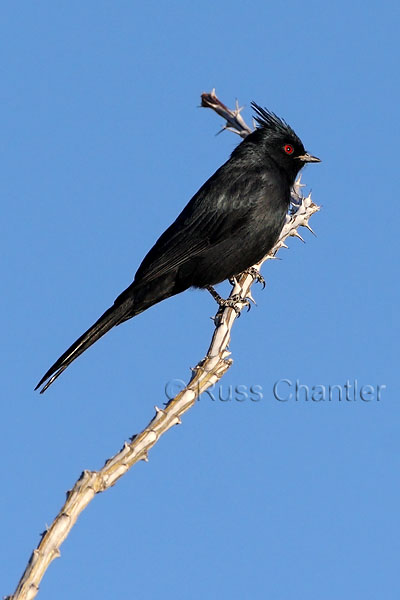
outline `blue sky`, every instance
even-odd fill
[[[124,597],[159,598],[394,599],[398,568],[399,445],[398,362],[398,277],[393,262],[397,245],[399,51],[398,46],[399,11],[397,3],[259,2],[146,2],[79,2],[3,2],[0,29],[2,63],[1,84],[2,307],[3,329],[1,452],[1,595],[12,592],[41,531],[51,522],[82,469],[97,469],[132,435],[144,427],[165,398],[164,385],[175,379],[188,380],[190,368],[204,356],[212,331],[213,301],[207,292],[189,291],[157,306],[108,334],[79,360],[41,397],[32,389],[59,354],[106,309],[131,280],[143,256],[203,182],[223,163],[240,139],[228,132],[216,137],[222,121],[210,111],[198,108],[201,93],[215,87],[220,98],[232,106],[237,97],[250,124],[252,99],[284,117],[323,163],[306,167],[303,178],[322,210],[311,221],[318,238],[304,231],[305,245],[294,239],[278,260],[265,265],[266,290],[254,286],[255,307],[235,324],[231,348],[235,364],[220,383],[223,398],[235,386],[262,386],[261,401],[213,400],[207,394],[151,452],[149,464],[140,463],[112,489],[95,498],[79,520],[42,582],[39,598]],[[384,385],[380,400],[312,401],[274,398],[273,385],[282,379],[280,390],[295,391],[295,381],[308,386]]]

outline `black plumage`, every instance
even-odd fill
[[[42,394],[70,363],[114,326],[137,315],[156,303],[192,287],[203,288],[214,285],[241,273],[262,259],[274,246],[282,229],[290,202],[290,193],[297,174],[306,162],[320,161],[306,152],[301,141],[290,126],[274,114],[253,103],[257,128],[238,145],[227,162],[218,169],[193,197],[174,222],[161,236],[139,266],[132,284],[116,298],[114,303],[54,364],[41,379],[35,390],[45,383]]]

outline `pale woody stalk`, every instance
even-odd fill
[[[78,517],[97,493],[102,492],[112,486],[137,462],[141,460],[147,461],[148,451],[154,446],[161,436],[173,426],[181,422],[181,416],[194,405],[199,395],[221,379],[232,363],[228,349],[232,327],[237,316],[234,309],[227,307],[215,322],[215,328],[211,343],[205,358],[195,367],[190,381],[186,387],[162,409],[157,407],[155,415],[146,428],[128,443],[98,471],[84,471],[72,489],[68,492],[66,501],[50,527],[42,535],[41,541],[30,557],[29,562],[13,596],[9,596],[7,600],[32,600],[37,594],[42,577],[53,559],[60,555],[59,548],[71,530]],[[274,258],[279,249],[286,246],[285,242],[289,236],[301,237],[298,232],[298,227],[306,227],[310,229],[308,222],[310,218],[320,208],[311,201],[311,194],[304,198],[301,194],[301,185],[299,177],[292,191],[295,212],[288,217],[278,242],[271,252],[255,266],[258,271],[266,260]],[[236,132],[243,138],[251,132],[241,116],[238,104],[235,110],[231,110],[219,101],[214,90],[209,94],[202,94],[202,106],[212,108],[227,121],[224,128]],[[244,309],[246,297],[252,300],[250,289],[254,281],[253,276],[244,274],[235,283],[230,296],[238,294],[243,301],[237,308]]]

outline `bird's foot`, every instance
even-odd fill
[[[240,276],[244,274],[248,274],[252,276],[255,281],[260,283],[263,285],[263,289],[265,288],[266,284],[266,282],[264,278],[258,270],[253,267],[249,267],[251,268],[247,269],[241,273],[234,277],[229,279],[229,283],[232,285],[235,285],[237,281],[236,281]]]
[[[266,285],[266,282],[264,278],[261,274],[256,268],[252,267],[249,267],[251,268],[245,270],[244,273],[247,274],[251,275],[255,281],[262,284],[263,288],[264,289]]]
[[[223,299],[216,291],[212,286],[207,286],[206,290],[207,289],[213,297],[218,304],[219,308],[218,313],[220,313],[226,308],[230,308],[234,309],[237,315],[240,316],[241,310],[246,305],[249,311],[251,306],[248,299],[241,298],[240,294],[235,294],[231,296],[227,299]]]

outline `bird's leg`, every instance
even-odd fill
[[[231,296],[231,297],[227,299],[223,299],[218,293],[212,286],[206,286],[206,288],[218,304],[220,308],[218,312],[222,312],[226,308],[233,308],[238,315],[240,315],[240,309],[237,305],[241,304],[248,307],[248,310],[250,310],[250,302],[246,299],[241,298],[240,294],[235,294]]]
[[[212,296],[217,303],[221,306],[221,303],[225,302],[225,301],[212,286],[206,286],[206,288]]]

